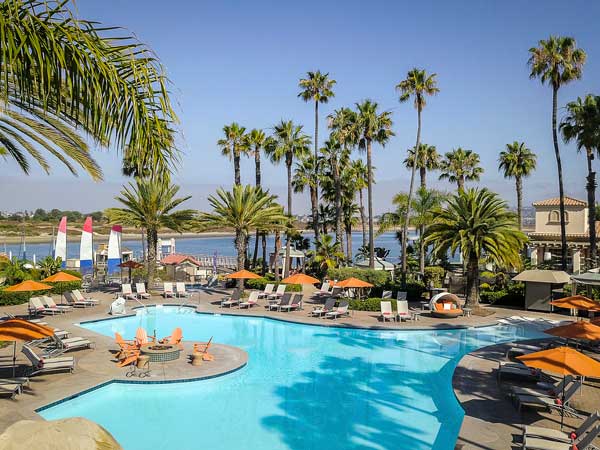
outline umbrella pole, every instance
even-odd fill
[[[562,391],[561,404],[561,431],[563,430],[564,418],[564,412],[565,404],[564,406],[565,394],[565,379],[566,375],[563,375]]]
[[[13,378],[15,377],[16,371],[16,341],[13,341]]]

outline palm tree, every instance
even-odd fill
[[[29,271],[25,267],[26,262],[13,257],[12,260],[5,258],[0,261],[0,277],[4,278],[4,284],[8,285],[12,285],[23,281],[31,278]]]
[[[537,157],[530,149],[526,147],[524,142],[519,142],[515,141],[511,144],[506,144],[506,150],[500,152],[499,163],[499,171],[502,171],[505,178],[515,178],[517,197],[517,206],[518,228],[522,230],[522,178],[530,175],[535,170]]]
[[[591,164],[595,156],[594,152],[600,151],[600,96],[587,95],[583,100],[580,98],[567,104],[567,115],[563,120],[560,126],[563,138],[567,143],[574,139],[576,140],[578,151],[585,148],[586,154],[588,175],[586,184],[588,204],[588,222],[590,245],[590,256],[595,265],[597,254],[597,249],[595,223],[596,218],[594,213],[596,204],[595,195],[596,186],[595,173]]]
[[[314,101],[315,109],[315,124],[314,147],[314,157],[318,159],[318,131],[319,103],[326,104],[334,95],[333,88],[337,80],[329,79],[329,73],[321,73],[320,71],[312,72],[309,71],[306,78],[299,80],[299,87],[302,91],[297,95],[306,102]],[[313,220],[313,225],[318,223],[318,213],[317,208],[313,206],[312,210]],[[314,174],[317,196],[318,198],[318,177],[319,169],[317,164]],[[318,226],[314,225],[315,239],[318,240],[319,236]]]
[[[187,209],[176,209],[183,203],[192,197],[190,196],[177,198],[180,187],[172,184],[168,180],[151,178],[137,178],[134,182],[130,182],[115,199],[125,207],[121,208],[110,208],[105,210],[105,214],[110,223],[117,223],[146,230],[148,281],[149,286],[154,280],[156,261],[156,253],[159,229],[168,229],[180,233],[188,227],[195,214],[195,210]]]
[[[422,275],[425,271],[425,265],[426,249],[424,236],[428,227],[434,220],[434,211],[440,207],[447,198],[446,194],[433,189],[428,189],[420,187],[417,191],[415,197],[412,202],[411,206],[413,213],[410,220],[411,225],[415,227],[419,230],[419,269]]]
[[[310,139],[307,135],[303,133],[303,127],[299,125],[294,125],[292,121],[282,121],[274,127],[274,134],[265,149],[266,153],[274,164],[285,160],[287,172],[287,214],[292,221],[292,167],[294,159],[300,159],[306,157],[309,152]],[[291,246],[289,236],[287,236],[286,245],[285,270],[285,274],[289,273],[290,265],[290,254]],[[317,208],[316,202],[312,204],[313,208]]]
[[[368,171],[367,167],[361,159],[352,161],[351,166],[352,176],[351,178],[355,188],[359,195],[359,204],[361,224],[362,234],[362,246],[367,248],[368,244],[366,225],[366,218],[363,197],[363,191],[368,185]]]
[[[479,166],[480,162],[479,154],[472,151],[463,149],[459,147],[451,152],[447,152],[440,164],[441,173],[439,177],[440,180],[445,179],[452,183],[457,183],[458,190],[464,190],[465,181],[479,181],[481,174],[485,171]]]
[[[241,126],[238,123],[234,122],[229,125],[225,125],[223,128],[224,138],[218,140],[217,144],[221,149],[223,155],[233,159],[234,165],[234,181],[235,185],[241,185],[240,161],[242,153],[247,153],[249,146],[249,142],[245,134],[246,128]]]
[[[372,187],[373,181],[372,150],[372,143],[375,142],[383,146],[387,143],[390,137],[394,135],[391,129],[393,124],[390,112],[386,111],[379,113],[377,103],[370,100],[366,100],[361,103],[356,103],[357,113],[352,127],[355,131],[355,134],[358,138],[357,142],[360,150],[366,150],[367,156],[367,180],[368,202],[369,238],[369,248],[370,252],[369,263],[369,268],[374,269],[374,240],[373,217]]]
[[[212,208],[213,212],[203,212],[198,215],[197,226],[198,230],[232,228],[235,232],[235,243],[237,255],[237,269],[242,270],[245,266],[245,261],[248,238],[250,232],[256,229],[271,229],[276,228],[281,229],[286,220],[282,207],[275,202],[277,197],[260,188],[249,185],[234,185],[232,191],[216,190],[216,195],[209,196],[208,201]]]
[[[62,258],[60,257],[55,258],[51,256],[47,256],[39,262],[38,266],[42,276],[42,278],[46,278],[60,271],[62,264]]]
[[[428,75],[424,69],[414,68],[407,73],[407,77],[398,84],[396,88],[400,93],[399,101],[403,103],[414,97],[414,106],[417,111],[417,129],[415,149],[420,150],[421,128],[422,127],[421,120],[422,111],[426,104],[426,96],[434,95],[438,93],[436,74]],[[402,266],[403,281],[406,282],[407,262],[407,257],[406,250],[408,235],[408,230],[415,175],[417,164],[413,164],[411,170],[411,176],[406,204],[407,212],[403,228],[402,253]],[[422,185],[424,178],[422,176]]]
[[[41,2],[34,0],[7,0],[0,3],[0,110],[0,142],[4,155],[14,160],[26,174],[30,169],[28,154],[48,173],[51,167],[42,152],[47,152],[54,156],[75,175],[79,165],[96,180],[102,179],[102,172],[90,155],[86,139],[90,137],[101,146],[118,148],[129,156],[129,163],[145,167],[151,166],[162,172],[167,171],[178,157],[173,142],[173,125],[176,120],[168,95],[168,82],[162,67],[151,51],[132,36],[115,36],[114,28],[109,29],[98,23],[75,18],[65,2]]]
[[[420,188],[427,188],[426,179],[426,175],[427,171],[438,170],[440,163],[440,157],[435,146],[421,143],[419,148],[416,167],[419,169],[420,181]],[[415,152],[414,147],[407,150],[408,155],[403,164],[408,168],[412,169],[415,158]]]
[[[340,259],[344,259],[344,255],[341,249],[340,243],[334,240],[332,236],[327,234],[322,234],[319,240],[315,242],[315,250],[313,253],[313,259],[314,261],[322,272],[326,273],[328,269],[338,267]]]
[[[255,186],[261,187],[261,153],[267,144],[269,139],[266,135],[263,130],[257,129],[252,129],[246,136],[246,144],[249,152],[250,152],[254,155],[255,163],[255,178],[256,176]],[[252,263],[252,267],[256,266],[258,250],[258,242],[261,235],[260,231],[257,228],[256,232],[254,249]],[[263,249],[266,245],[266,237],[264,233],[262,233]],[[264,268],[264,261],[263,266]]]
[[[528,63],[531,69],[530,78],[540,78],[542,84],[549,83],[552,88],[552,135],[558,174],[560,209],[561,246],[561,262],[562,270],[567,270],[567,246],[563,181],[562,176],[562,166],[557,134],[557,97],[560,87],[574,80],[581,78],[583,65],[586,59],[586,53],[581,49],[577,48],[575,39],[568,37],[560,37],[550,36],[548,40],[540,40],[537,47],[533,47],[529,49],[530,56]]]
[[[425,235],[425,245],[432,244],[434,253],[439,257],[460,251],[467,265],[466,278],[467,276],[466,306],[473,308],[478,307],[479,301],[478,283],[479,275],[479,261],[483,256],[501,267],[518,267],[521,263],[520,252],[527,240],[526,236],[517,229],[516,216],[507,209],[506,203],[498,195],[484,188],[478,189],[458,190],[456,194],[448,200],[444,207],[435,211],[433,222],[428,228]]]
[[[310,197],[311,205],[318,205],[318,200],[316,190],[316,184],[314,174],[316,163],[315,157],[309,153],[296,163],[292,180],[292,185],[294,193],[303,193],[307,187],[308,188]],[[314,227],[314,224],[310,224]]]

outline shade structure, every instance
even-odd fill
[[[321,281],[306,274],[298,273],[288,277],[282,280],[281,283],[286,284],[315,284]]]
[[[600,303],[581,295],[575,295],[550,302],[552,305],[563,308],[594,311],[600,311]]]
[[[347,288],[369,288],[374,286],[374,285],[365,281],[352,277],[345,280],[343,280],[335,284],[336,287]]]
[[[225,278],[232,279],[256,279],[261,278],[260,276],[254,273],[247,270],[241,270],[227,275],[226,274]]]
[[[52,289],[52,286],[31,280],[27,280],[22,282],[4,289],[5,291],[10,292],[27,292],[47,290]]]
[[[37,324],[21,319],[10,319],[0,323],[0,341],[9,341],[13,342],[13,377],[15,376],[16,364],[16,342],[21,340],[25,342],[52,336],[55,332],[52,328]]]
[[[600,362],[593,359],[569,347],[560,347],[551,349],[516,357],[526,365],[530,367],[548,371],[563,376],[563,380],[568,375],[591,377],[600,377]],[[561,407],[561,429],[562,429],[564,418],[564,409]],[[562,402],[564,406],[564,387],[565,383],[563,381]]]
[[[129,260],[119,264],[118,263],[118,267],[124,268],[135,269],[141,268],[145,266],[137,261]]]
[[[55,274],[48,277],[42,280],[42,281],[47,282],[64,282],[81,281],[81,278],[75,276],[61,271]]]
[[[546,333],[554,336],[575,339],[596,340],[600,340],[600,326],[584,321],[580,321],[565,325],[556,327],[543,331]]]

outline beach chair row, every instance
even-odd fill
[[[63,314],[69,312],[75,307],[88,307],[97,306],[100,302],[96,299],[84,297],[78,289],[63,293],[63,296],[66,301],[66,304],[57,304],[51,296],[38,296],[29,298],[28,310],[30,315],[49,314],[47,315]]]

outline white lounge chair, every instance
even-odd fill
[[[573,438],[578,439],[582,437],[589,429],[600,421],[600,416],[597,410],[586,418],[576,430],[568,433],[559,430],[536,426],[526,425],[523,429],[522,442],[524,442],[528,439],[537,438],[567,443],[571,443]]]
[[[11,397],[9,398],[13,399],[17,396],[16,395],[21,393],[22,388],[21,384],[17,383],[10,383],[0,382],[0,396]]]
[[[341,301],[339,306],[337,308],[330,312],[326,313],[325,317],[330,317],[334,319],[336,319],[341,316],[349,314],[348,313],[349,302],[347,301]]]
[[[136,283],[136,290],[137,296],[141,299],[148,299],[152,296],[146,291],[145,284],[143,283]]]
[[[276,299],[280,298],[284,295],[287,285],[283,284],[279,284],[275,293],[268,295],[268,298],[271,299]]]
[[[131,300],[135,300],[138,298],[137,297],[133,292],[131,284],[127,283],[125,283],[121,285],[122,291],[122,295],[127,301],[127,299]]]
[[[75,307],[84,308],[92,306],[93,305],[87,302],[77,300],[72,292],[65,292],[63,295],[69,305]]]
[[[406,300],[397,300],[397,316],[398,320],[402,321],[403,320],[410,320],[411,318],[411,314],[409,310],[408,303]]]
[[[231,307],[232,305],[236,305],[240,303],[241,294],[241,290],[237,289],[232,293],[232,295],[228,297],[225,297],[221,300],[220,307],[222,307],[226,306]]]
[[[259,292],[257,291],[252,291],[246,301],[239,303],[239,308],[245,307],[250,308],[255,305],[258,305]]]
[[[573,417],[580,417],[579,413],[569,406],[569,403],[580,388],[582,384],[581,381],[577,381],[570,386],[564,393],[564,401],[562,404],[558,404],[554,398],[544,396],[524,395],[515,394],[515,398],[517,409],[520,413],[522,406],[547,409],[551,411],[553,410],[561,412],[566,415]]]
[[[68,305],[57,305],[52,298],[53,297],[47,296],[41,296],[40,298],[45,305],[50,308],[56,308],[63,312],[68,312],[72,310],[72,306]]]
[[[326,300],[325,304],[314,308],[311,312],[312,317],[313,316],[319,316],[319,317],[325,314],[334,310],[334,306],[336,302],[336,299],[330,297]]]
[[[393,313],[391,301],[382,301],[380,304],[381,313],[381,317],[384,322],[387,320],[393,321],[397,320]]]
[[[56,334],[53,337],[53,345],[45,350],[44,354],[48,356],[56,356],[62,354],[66,352],[88,348],[92,348],[95,344],[93,342],[85,338],[80,337],[64,338],[57,337]]]
[[[39,297],[31,297],[29,301],[29,314],[49,314],[53,315],[62,313],[61,309],[55,308],[50,308],[43,305]]]
[[[75,297],[76,300],[81,302],[85,302],[90,305],[93,306],[100,304],[100,300],[94,299],[90,297],[84,297],[78,289],[75,289],[71,291]]]
[[[593,441],[600,435],[600,425],[591,430],[580,439],[576,439],[575,442],[570,442],[568,443],[555,441],[555,440],[540,438],[531,438],[527,437],[523,443],[523,450],[573,450],[571,449],[585,450],[598,449],[593,445]]]
[[[171,282],[164,282],[163,285],[163,294],[162,294],[164,298],[174,297],[175,294],[173,288],[173,283]]]
[[[186,291],[185,283],[181,282],[177,282],[176,284],[176,288],[175,295],[180,298],[189,297],[191,294]]]
[[[316,290],[315,295],[317,295],[321,296],[330,295],[331,291],[330,290],[330,282],[328,281],[324,281],[326,282],[323,282],[321,287],[317,292]]]
[[[274,288],[274,284],[270,284],[272,283],[266,285],[263,291],[258,293],[258,299],[264,298],[268,298],[273,292]]]
[[[60,371],[64,371],[66,370],[73,372],[75,365],[74,357],[46,357],[37,355],[29,346],[23,344],[22,353],[32,362],[32,371],[29,376],[41,373]]]

